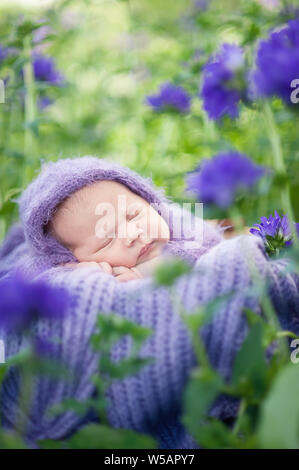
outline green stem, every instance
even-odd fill
[[[242,233],[244,226],[243,218],[240,213],[240,212],[236,206],[232,206],[229,210],[229,213],[230,217],[232,220],[237,233]]]
[[[9,160],[7,157],[7,150],[9,147],[9,138],[11,134],[9,130],[12,113],[13,102],[5,89],[5,95],[6,103],[0,104],[0,108],[2,112],[1,127],[1,140],[0,144],[1,160],[1,174],[0,185],[3,198],[7,187],[7,177],[9,165]],[[14,77],[14,71],[10,79],[13,87]],[[1,207],[1,202],[0,203],[0,209]],[[1,201],[1,196],[0,200]]]
[[[238,414],[232,431],[232,434],[237,437],[237,435],[240,430],[240,426],[244,415],[247,407],[247,402],[245,398],[243,397],[241,401]]]
[[[32,171],[33,158],[35,154],[35,142],[32,127],[36,117],[35,100],[35,94],[34,77],[31,58],[31,39],[29,35],[27,35],[24,40],[24,54],[27,60],[26,64],[24,66],[24,82],[26,91],[25,98],[25,123],[24,142],[25,168],[24,180],[25,185],[29,183],[30,179],[31,169]]]
[[[31,401],[32,391],[32,380],[31,371],[28,371],[27,368],[30,365],[27,363],[20,369],[21,375],[20,391],[19,406],[18,412],[19,412],[18,420],[16,426],[16,430],[18,434],[19,434],[21,438],[25,435],[27,422],[29,417],[29,413]]]
[[[267,292],[263,292],[260,299],[260,303],[263,310],[268,320],[269,324],[271,324],[275,330],[278,339],[279,345],[279,349],[282,356],[287,360],[289,356],[289,351],[287,342],[285,336],[278,334],[281,330],[279,321],[277,317]],[[255,286],[259,286],[263,285],[263,280],[253,260],[250,250],[247,252],[247,256],[250,272]],[[244,250],[246,253],[245,249],[246,247],[244,245]]]
[[[276,125],[275,120],[272,109],[270,104],[267,100],[264,104],[264,113],[266,120],[266,127],[268,134],[269,139],[272,147],[275,168],[278,173],[285,177],[285,181],[281,190],[281,197],[282,205],[284,212],[288,215],[290,228],[294,245],[298,247],[299,245],[299,240],[297,236],[295,227],[294,225],[295,219],[291,201],[290,191],[290,187],[287,178],[287,173],[283,155],[280,137],[278,129]]]
[[[108,378],[106,379],[102,378],[102,382],[97,382],[97,390],[98,396],[96,402],[97,411],[100,423],[103,425],[109,425],[109,423],[107,415],[107,405],[105,395],[106,391],[109,387],[112,382],[112,380]]]
[[[298,335],[297,335],[294,333],[290,331],[284,330],[285,331],[280,331],[277,333],[277,337],[292,337],[290,338],[298,339]]]
[[[127,0],[128,13],[130,18],[132,18],[132,7],[131,0]]]
[[[267,293],[263,294],[260,300],[263,309],[270,324],[275,328],[279,341],[280,346],[282,354],[287,356],[288,352],[287,345],[284,339],[281,335],[278,335],[278,333],[280,330],[280,325]],[[249,268],[255,285],[262,285],[263,281],[254,263],[251,255],[248,251],[247,255]],[[237,231],[241,231],[244,227],[243,224],[243,220],[239,211],[237,207],[233,206],[230,210],[230,216],[233,220]],[[244,251],[246,254],[245,245],[244,247]]]

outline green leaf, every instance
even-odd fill
[[[4,240],[6,232],[6,222],[4,218],[5,217],[0,217],[0,242],[1,244],[3,240]],[[1,212],[1,206],[0,208],[0,214]]]
[[[124,335],[131,335],[134,341],[135,345],[133,343],[133,350],[138,351],[142,343],[152,334],[153,330],[150,328],[139,325],[132,322],[121,316],[112,313],[110,314],[99,314],[97,320],[97,324],[100,332],[94,334],[91,339],[91,344],[97,349],[106,351],[110,349],[110,347]]]
[[[3,380],[8,368],[8,365],[5,363],[1,363],[0,366],[0,386],[3,381]]]
[[[43,440],[39,440],[38,442],[38,446],[42,449],[65,449],[66,447],[66,445],[64,441],[59,441],[47,439]]]
[[[259,443],[261,448],[268,448],[299,449],[299,402],[298,398],[299,382],[299,364],[289,364],[280,370],[266,399],[263,403],[261,408],[260,423],[258,430]]]
[[[132,375],[133,371],[137,372],[139,368],[148,363],[151,359],[142,360],[134,357],[136,356],[143,342],[152,334],[152,329],[134,323],[116,314],[98,314],[97,323],[99,331],[92,335],[90,342],[93,348],[101,353],[100,368],[104,371],[109,372],[110,370],[113,376],[123,377],[125,372]],[[130,335],[132,338],[132,342],[131,355],[121,364],[116,365],[108,360],[108,356],[113,345],[125,335]],[[122,373],[120,368],[124,368]]]
[[[32,373],[41,375],[45,375],[52,378],[57,379],[62,379],[66,381],[71,381],[74,376],[74,371],[71,370],[61,361],[50,358],[42,357],[37,357],[35,354],[30,361],[30,366]]]
[[[252,326],[257,323],[261,323],[263,331],[263,341],[262,343],[264,348],[268,347],[271,342],[275,340],[277,336],[276,334],[276,330],[273,325],[267,322],[259,315],[255,312],[248,308],[244,308],[243,310],[245,313],[249,326]]]
[[[261,322],[257,322],[252,326],[235,359],[233,367],[231,383],[233,386],[238,388],[240,392],[249,399],[260,399],[265,392],[267,383],[267,366],[265,358],[265,355],[262,344],[263,336],[263,330]]]
[[[189,328],[195,333],[199,328],[208,323],[212,320],[214,316],[218,313],[220,308],[231,298],[232,294],[231,292],[224,294],[217,297],[211,301],[203,305],[196,309],[195,313],[189,314],[182,314],[182,317]]]
[[[226,448],[238,448],[242,447],[242,443],[239,439],[234,436],[230,430],[225,424],[218,420],[212,419],[211,421],[198,427],[197,432],[197,437],[199,444],[203,447],[207,449],[211,448],[211,449],[215,448],[219,449]]]
[[[5,432],[0,429],[0,448],[3,449],[26,449],[27,447],[20,437],[12,431],[5,431]]]
[[[72,449],[152,449],[157,448],[157,444],[153,438],[149,436],[137,433],[131,430],[112,428],[102,425],[90,424],[82,429],[68,440],[67,443],[68,447]]]
[[[190,330],[190,331],[194,333],[194,334],[197,333],[199,328],[203,325],[205,317],[205,311],[203,306],[196,311],[196,313],[190,314],[182,314],[182,317],[184,321]]]
[[[42,26],[48,24],[47,22],[35,23],[29,20],[26,20],[17,26],[16,33],[17,37],[21,39],[19,40],[23,40],[25,36],[29,35],[30,34],[37,29],[38,29]]]
[[[247,32],[243,41],[243,45],[249,44],[255,41],[256,39],[260,34],[260,27],[253,23],[254,24],[251,24],[249,29]]]
[[[183,423],[194,437],[199,440],[200,438],[200,428],[205,417],[210,407],[219,393],[221,392],[222,384],[222,378],[213,370],[207,368],[194,371],[184,391],[183,403],[184,405],[184,413],[182,419]]]
[[[21,191],[22,191],[22,188],[11,188],[11,189],[7,191],[4,197],[4,202],[6,202],[10,200],[10,199]]]
[[[111,378],[116,379],[121,379],[127,376],[136,374],[142,368],[146,365],[153,362],[155,360],[151,358],[144,358],[146,359],[135,357],[130,357],[121,361],[117,363],[112,362],[106,357],[102,357],[100,360],[100,370],[103,372],[108,373]]]
[[[20,365],[27,363],[32,357],[32,351],[30,347],[27,347],[23,349],[18,353],[6,359],[5,365],[7,366]]]
[[[67,398],[58,404],[53,405],[51,408],[49,408],[47,412],[48,416],[53,416],[58,415],[66,411],[70,411],[71,410],[78,414],[78,415],[83,416],[89,411],[91,407],[93,407],[95,403],[95,399],[87,399],[83,402],[80,402],[74,399],[70,398]]]
[[[188,273],[191,269],[190,265],[183,260],[178,258],[177,259],[169,260],[169,263],[161,264],[155,269],[153,278],[155,283],[159,285],[165,285],[169,286],[173,284],[176,279],[184,274]]]

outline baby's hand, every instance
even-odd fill
[[[124,266],[116,266],[112,268],[112,274],[121,282],[126,282],[130,280],[140,279],[143,278],[143,277],[139,271],[136,267],[129,268]]]
[[[89,262],[68,263],[64,264],[61,266],[77,268],[84,267],[90,267],[94,266],[101,270],[110,274],[112,274],[112,267],[106,262],[100,262],[98,263],[94,261],[91,261]]]
[[[160,256],[156,256],[156,257],[142,263],[140,263],[136,266],[141,275],[144,277],[152,275],[155,270],[160,263],[161,263],[163,259],[161,255]]]

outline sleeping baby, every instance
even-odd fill
[[[146,200],[132,191],[124,184],[111,180],[100,180],[79,189],[58,205],[47,227],[48,232],[73,253],[79,263],[68,263],[63,266],[80,267],[94,265],[112,275],[122,282],[145,277],[151,274],[153,270],[161,260],[161,256],[164,245],[169,241],[170,234],[168,224]]]

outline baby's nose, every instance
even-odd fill
[[[128,231],[127,236],[125,241],[126,245],[126,246],[130,246],[131,242],[140,236],[143,232],[143,230],[142,228],[135,225],[133,228],[132,226],[127,228]]]

